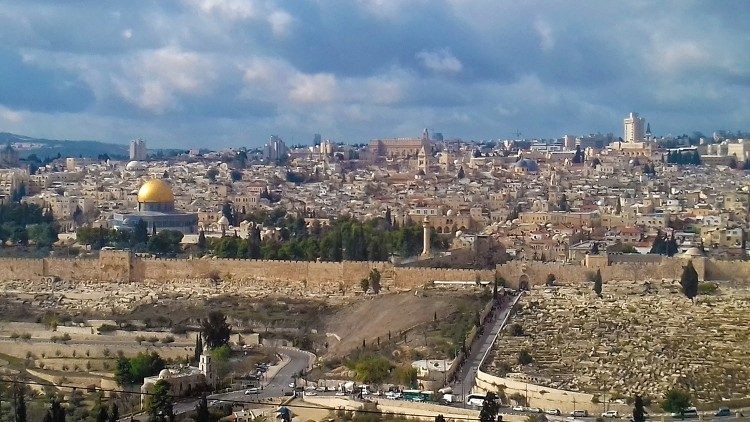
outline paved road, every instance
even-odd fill
[[[493,319],[490,323],[485,325],[484,333],[475,342],[473,347],[459,372],[456,377],[456,381],[452,384],[454,393],[460,394],[462,398],[469,394],[474,385],[476,373],[487,350],[491,348],[495,338],[504,325],[504,321],[510,310],[511,304],[515,302],[517,295],[511,295],[503,298],[502,303],[495,310]]]
[[[293,390],[288,386],[292,381],[293,376],[303,370],[309,370],[311,362],[314,357],[311,353],[291,348],[276,348],[276,352],[289,358],[287,363],[271,378],[262,382],[262,388],[259,394],[245,395],[244,389],[223,393],[213,394],[208,396],[209,403],[213,401],[221,402],[223,400],[255,402],[270,402],[272,398],[284,397],[284,393]],[[182,414],[193,410],[199,401],[196,399],[174,404],[173,409],[175,414]]]

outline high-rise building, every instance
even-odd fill
[[[645,140],[645,128],[646,124],[645,119],[638,116],[638,113],[631,112],[628,117],[624,119],[624,142],[641,142]]]
[[[264,150],[264,158],[270,162],[274,162],[287,156],[289,152],[289,150],[282,139],[275,135],[271,135],[269,142],[265,145]]]
[[[137,161],[143,161],[147,159],[147,153],[146,142],[142,139],[138,138],[138,139],[131,140],[130,145],[129,154],[130,160]]]
[[[313,145],[316,146],[320,145],[322,140],[322,138],[321,134],[315,133],[313,139]]]

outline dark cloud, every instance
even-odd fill
[[[621,132],[622,117],[629,111],[640,111],[661,134],[743,127],[750,112],[749,33],[744,23],[750,4],[744,1],[709,2],[583,1],[574,3],[550,1],[500,2],[493,0],[330,0],[284,2],[271,0],[190,0],[114,2],[31,0],[22,2],[0,0],[0,72],[0,125],[19,132],[50,137],[124,139],[137,135],[153,136],[159,144],[199,145],[212,137],[211,145],[260,143],[272,132],[304,142],[316,131],[343,141],[359,141],[378,136],[408,136],[426,127],[462,138],[506,137],[517,129],[529,136],[559,136],[564,133]]]

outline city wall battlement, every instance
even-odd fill
[[[128,282],[205,280],[218,278],[252,286],[255,282],[260,288],[275,285],[305,290],[310,293],[358,290],[362,279],[367,277],[373,268],[381,272],[381,284],[384,289],[409,289],[425,285],[437,280],[446,281],[493,281],[497,275],[505,279],[507,287],[519,288],[523,282],[530,286],[545,284],[548,274],[554,274],[558,283],[569,284],[586,282],[587,273],[600,269],[605,282],[620,280],[674,279],[679,277],[688,260],[675,257],[653,259],[649,262],[614,262],[596,257],[581,264],[573,264],[513,261],[499,265],[494,269],[454,269],[423,267],[398,267],[389,262],[350,261],[336,262],[285,261],[228,259],[164,259],[139,257],[125,251],[101,251],[98,258],[55,258],[33,259],[0,258],[0,273],[5,280],[28,280],[35,281],[45,278],[75,281]],[[701,280],[750,280],[750,262],[738,261],[719,261],[697,258],[692,260]]]

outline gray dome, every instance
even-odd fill
[[[538,164],[533,160],[527,158],[523,158],[521,159],[515,163],[514,167],[518,169],[521,169],[527,171],[534,172],[538,171]]]

